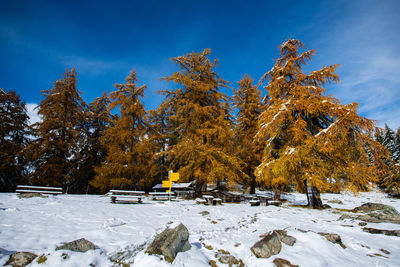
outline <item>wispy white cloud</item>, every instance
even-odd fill
[[[81,56],[73,55],[59,55],[60,60],[61,64],[63,64],[70,68],[75,66],[79,70],[79,74],[80,73],[93,76],[97,76],[105,73],[109,71],[113,70],[129,69],[130,65],[126,62],[120,61],[110,61],[104,60],[97,58],[90,58]]]
[[[319,47],[317,57],[319,63],[340,64],[338,71],[342,82],[337,85],[330,87],[329,93],[333,94],[345,103],[358,102],[360,114],[372,119],[378,120],[378,126],[383,126],[386,122],[392,129],[400,126],[400,73],[400,52],[398,48],[400,37],[396,28],[400,20],[397,14],[398,9],[394,8],[396,2],[385,1],[385,4],[379,5],[375,2],[362,1],[348,7],[352,9],[350,15],[338,21],[314,42],[315,47]]]

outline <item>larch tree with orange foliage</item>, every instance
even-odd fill
[[[197,181],[195,188],[197,194],[201,193],[203,186],[211,182],[219,183],[226,180],[230,185],[241,180],[245,174],[241,170],[240,160],[233,153],[233,140],[232,121],[228,99],[228,97],[219,90],[228,84],[216,72],[217,60],[211,61],[208,57],[211,53],[208,48],[199,53],[192,52],[186,55],[170,59],[179,66],[179,71],[163,79],[167,81],[173,82],[178,86],[174,89],[165,90],[166,98],[163,104],[168,113],[167,123],[170,131],[169,136],[171,142],[166,151],[170,168],[180,173],[181,181]]]
[[[323,207],[319,195],[319,191],[338,191],[344,189],[355,191],[364,190],[388,169],[382,160],[382,155],[387,155],[386,149],[370,137],[370,133],[374,130],[374,122],[357,114],[358,103],[342,104],[335,98],[325,94],[325,85],[329,82],[338,82],[339,78],[335,71],[337,65],[326,66],[319,70],[308,73],[303,73],[302,68],[315,54],[315,50],[299,52],[303,45],[300,41],[289,39],[280,46],[280,57],[276,61],[274,67],[261,78],[260,83],[269,80],[265,88],[268,93],[268,100],[258,122],[258,131],[257,138],[266,142],[262,162],[257,168],[255,173],[260,181],[273,188],[278,193],[290,186],[295,186],[301,190],[306,191],[309,205],[315,208]],[[373,158],[372,163],[366,151],[367,146]]]
[[[261,102],[261,94],[256,85],[253,85],[253,80],[247,73],[239,82],[239,89],[234,90],[233,103],[234,106],[237,110],[237,122],[234,129],[235,139],[235,150],[240,159],[245,163],[244,171],[248,176],[248,178],[241,182],[250,188],[250,194],[255,194],[256,178],[254,174],[255,168],[260,164],[262,148],[261,143],[254,142],[254,138],[257,132],[257,121],[262,109]]]
[[[108,106],[109,110],[119,107],[119,116],[105,132],[101,139],[102,143],[107,147],[107,154],[106,161],[99,167],[95,168],[96,174],[95,178],[91,183],[91,185],[98,188],[103,191],[115,187],[131,189],[139,188],[143,188],[151,183],[150,169],[153,168],[152,154],[147,143],[147,135],[148,128],[145,116],[147,115],[141,99],[144,95],[145,85],[141,86],[136,85],[137,79],[135,71],[132,71],[123,84],[114,84],[117,90],[111,93],[109,97],[111,102]]]
[[[68,192],[70,184],[75,183],[75,170],[77,166],[79,147],[79,136],[82,129],[81,127],[84,120],[84,109],[86,104],[81,97],[76,85],[77,81],[77,73],[74,67],[72,70],[66,70],[62,78],[56,81],[53,88],[42,92],[45,98],[39,103],[38,113],[43,120],[34,125],[36,139],[30,145],[27,149],[31,159],[33,171],[29,183],[33,184],[49,186],[61,186]]]

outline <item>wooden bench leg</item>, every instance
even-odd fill
[[[111,198],[111,203],[116,203],[116,197],[111,197],[110,200]]]

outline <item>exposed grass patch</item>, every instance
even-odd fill
[[[213,250],[213,247],[210,245],[208,245],[204,243],[202,243],[202,244],[205,248],[209,250]]]
[[[41,264],[47,261],[47,256],[46,258],[45,254],[43,254],[39,256],[37,260],[37,263]]]
[[[63,260],[64,259],[65,260],[69,258],[69,255],[67,253],[63,252],[61,256]]]

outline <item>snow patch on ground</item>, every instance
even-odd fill
[[[114,266],[110,258],[120,253],[126,253],[123,260],[137,266],[208,266],[210,260],[215,260],[220,265],[214,254],[220,249],[228,251],[247,266],[274,266],[272,262],[276,257],[284,258],[300,266],[400,266],[400,238],[394,236],[376,235],[364,232],[358,221],[348,220],[338,220],[342,212],[336,209],[314,210],[291,206],[293,204],[306,204],[306,196],[298,193],[282,195],[289,201],[280,207],[268,206],[250,207],[249,203],[237,204],[225,204],[221,206],[203,206],[187,200],[159,202],[147,200],[142,204],[111,204],[109,197],[94,195],[63,195],[40,198],[18,199],[14,193],[0,193],[0,265],[4,265],[10,255],[16,251],[29,251],[39,255],[46,254],[47,262],[39,265],[35,260],[30,266],[88,266],[92,263],[96,266]],[[172,265],[157,256],[145,254],[145,250],[155,236],[167,227],[174,227],[182,222],[188,229],[190,234],[189,241],[192,247],[189,251],[178,254]],[[251,246],[260,239],[260,235],[275,229],[285,229],[298,240],[293,247],[283,245],[280,254],[266,259],[258,259],[250,251]],[[367,202],[375,202],[390,205],[400,211],[400,200],[387,198],[384,194],[377,192],[368,192],[355,196],[349,193],[321,195],[323,202],[337,209],[351,209]],[[56,245],[84,237],[100,248],[84,253],[66,251],[55,251]],[[347,249],[328,241],[317,232],[338,233]],[[400,225],[386,223],[382,224],[368,223],[367,227],[394,230],[400,229]],[[328,203],[329,200],[341,200],[343,204]],[[386,256],[380,249],[388,250],[392,253]],[[376,252],[383,256],[369,257]],[[64,260],[63,252],[69,254]],[[209,211],[204,216],[201,211]]]

